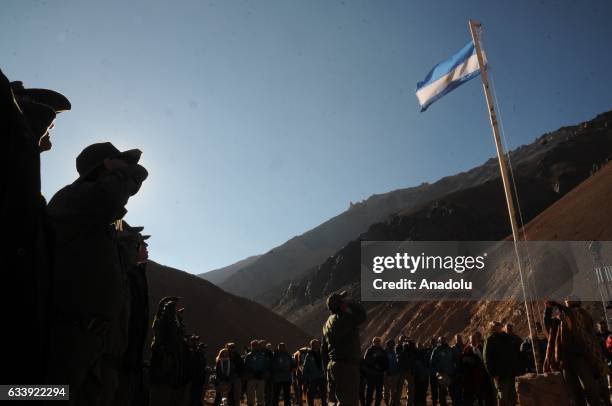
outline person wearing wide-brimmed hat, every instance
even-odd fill
[[[53,233],[46,216],[46,203],[41,194],[40,151],[49,149],[48,134],[58,111],[69,110],[70,106],[65,97],[51,90],[39,89],[33,94],[21,84],[11,83],[0,70],[0,139],[2,154],[0,161],[0,218],[4,229],[9,237],[0,246],[0,269],[6,270],[0,294],[7,303],[20,303],[20,311],[16,313],[11,306],[2,306],[0,317],[13,333],[3,333],[0,354],[3,364],[0,380],[4,382],[19,382],[42,383],[43,379],[47,345],[47,337],[51,293],[50,280],[52,271],[50,249]]]
[[[127,320],[124,325],[127,331],[120,330],[123,336],[127,341],[127,347],[123,355],[119,370],[120,380],[114,405],[139,405],[143,404],[148,388],[143,388],[143,368],[144,364],[143,355],[144,348],[147,337],[149,324],[148,285],[146,273],[148,254],[146,241],[150,236],[141,235],[144,227],[130,226],[124,219],[117,222],[119,252],[129,290],[128,300],[125,306]]]
[[[360,371],[359,366],[361,355],[360,348],[359,327],[366,319],[366,311],[362,305],[349,300],[347,291],[330,295],[327,299],[327,306],[331,314],[323,327],[323,351],[324,357],[328,362],[327,370],[328,374],[329,396],[329,401],[340,406],[356,406],[359,401],[359,387]]]
[[[141,154],[139,150],[120,151],[109,142],[89,145],[76,157],[76,165],[79,176],[76,181],[57,192],[50,201],[48,207],[49,215],[56,232],[55,274],[53,280],[54,310],[58,318],[52,329],[49,364],[50,372],[49,380],[55,382],[67,382],[71,388],[70,403],[75,404],[111,404],[118,385],[116,365],[120,364],[126,343],[121,334],[128,289],[118,252],[117,233],[113,223],[126,214],[125,206],[130,197],[137,193],[149,173],[138,162]]]

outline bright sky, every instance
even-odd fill
[[[532,141],[536,136],[564,125],[578,123],[612,108],[610,73],[612,62],[612,4],[609,0],[417,1],[298,0],[200,1],[51,1],[3,0],[0,18],[0,67],[11,80],[23,80],[27,87],[51,87],[69,96],[74,110],[59,116],[53,135],[54,148],[43,157],[43,191],[47,197],[76,178],[74,159],[83,148],[93,142],[110,141],[121,149],[140,148],[150,176],[139,194],[129,202],[127,220],[151,233],[151,256],[158,261],[197,274],[265,251],[347,209],[350,201],[435,179],[477,166],[495,153],[479,78],[474,80],[434,104],[426,113],[419,113],[414,90],[433,65],[462,47],[469,41],[467,18],[479,19],[485,27],[484,45],[494,74],[506,134],[512,147]]]

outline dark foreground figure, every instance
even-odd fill
[[[11,82],[0,70],[0,138],[2,146],[2,158],[0,162],[0,216],[6,237],[0,247],[0,265],[4,278],[0,288],[0,295],[9,306],[2,306],[0,316],[6,326],[19,334],[2,334],[0,343],[2,364],[1,375],[3,384],[42,383],[45,376],[45,362],[48,350],[47,334],[51,316],[50,307],[52,298],[51,281],[53,274],[53,230],[48,219],[45,200],[41,193],[40,153],[51,149],[50,134],[57,113],[70,109],[70,103],[63,95],[47,89],[26,89],[21,82]]]

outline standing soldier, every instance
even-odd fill
[[[11,306],[2,306],[0,317],[5,325],[10,326],[15,333],[2,335],[0,357],[3,361],[1,378],[2,382],[41,384],[45,381],[45,373],[51,305],[51,292],[53,233],[48,218],[45,199],[41,196],[40,153],[51,149],[49,134],[57,112],[71,109],[69,101],[59,93],[44,89],[24,89],[22,82],[11,82],[0,70],[0,134],[2,145],[2,158],[0,162],[0,216],[4,230],[9,230],[10,236],[0,246],[0,269],[6,271],[0,294],[7,303],[20,303],[19,313]]]
[[[132,227],[126,222],[122,220],[119,235],[119,247],[122,263],[125,269],[129,290],[129,312],[128,335],[128,345],[121,365],[119,389],[114,403],[116,406],[123,405],[144,405],[147,389],[143,387],[143,368],[144,364],[143,353],[148,331],[149,320],[148,295],[148,286],[146,274],[146,266],[148,258],[148,253],[146,240],[150,237],[141,235],[143,227]]]
[[[365,322],[367,315],[363,305],[346,300],[347,292],[331,294],[327,299],[327,306],[331,314],[323,327],[324,351],[328,360],[328,378],[330,402],[337,403],[338,406],[357,406],[359,401],[358,391],[360,375],[359,365],[360,353],[359,325]]]
[[[148,174],[144,167],[137,164],[142,153],[138,150],[121,152],[110,143],[98,143],[86,147],[77,158],[76,163],[79,179],[56,193],[49,203],[49,214],[56,231],[55,271],[53,281],[55,323],[51,332],[49,367],[49,382],[67,382],[71,388],[70,404],[95,404],[108,405],[113,401],[118,385],[117,371],[127,346],[127,284],[119,257],[116,228],[111,224],[126,214],[125,206],[129,198],[137,193]]]

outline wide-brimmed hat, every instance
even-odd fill
[[[19,102],[19,106],[28,124],[33,136],[37,139],[39,139],[46,134],[56,117],[56,114],[54,110],[46,105],[28,101]]]
[[[54,90],[38,88],[24,88],[22,81],[15,81],[10,84],[12,90],[20,105],[24,102],[32,102],[45,105],[51,108],[57,113],[69,110],[71,109],[71,103],[64,95]]]
[[[121,152],[111,142],[105,142],[101,143],[95,143],[85,148],[76,158],[76,165],[79,176],[78,181],[82,180],[103,164],[105,159],[121,159],[125,161],[129,164],[134,164],[138,163],[142,153],[139,149],[134,149]]]

